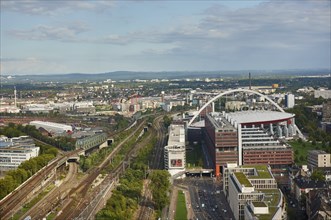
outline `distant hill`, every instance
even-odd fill
[[[319,69],[317,70],[275,70],[271,71],[263,70],[253,70],[231,71],[190,71],[148,72],[143,72],[121,71],[102,73],[80,73],[58,74],[51,74],[29,75],[16,75],[12,76],[6,75],[2,75],[1,79],[3,83],[9,82],[13,83],[36,82],[80,82],[103,81],[108,79],[117,80],[115,81],[122,80],[147,79],[174,79],[197,78],[225,78],[229,77],[236,78],[248,78],[248,72],[251,72],[253,77],[278,77],[293,76],[297,76],[325,74],[330,74],[330,70],[326,69]]]

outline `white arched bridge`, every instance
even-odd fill
[[[219,94],[214,97],[210,100],[203,106],[199,109],[199,111],[195,113],[191,120],[189,121],[188,125],[189,127],[200,114],[205,108],[223,96],[234,93],[239,92],[244,92],[252,94],[255,94],[267,100],[275,107],[281,112],[285,112],[283,108],[280,107],[277,103],[272,100],[267,96],[256,91],[252,90],[239,88],[240,89],[235,89],[226,91]],[[305,139],[305,138],[302,133],[294,123],[295,128],[298,133],[300,138]]]

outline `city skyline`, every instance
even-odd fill
[[[1,74],[19,75],[30,74],[79,73],[95,73],[117,71],[197,71],[263,69],[296,69],[331,68],[330,41],[330,1],[282,1],[276,2],[264,1],[155,1],[25,1],[1,1]]]

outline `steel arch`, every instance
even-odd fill
[[[193,117],[190,121],[189,120],[188,126],[190,126],[196,118],[206,107],[219,98],[225,95],[230,94],[236,92],[243,92],[252,93],[264,98],[267,100],[276,107],[279,111],[284,112],[286,112],[280,106],[268,97],[265,95],[253,90],[238,88],[240,89],[235,89],[226,91],[221,93],[214,97],[210,100],[201,108],[199,110]],[[295,124],[296,129],[298,132],[300,137],[304,139],[305,139],[301,132]]]

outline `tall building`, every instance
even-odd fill
[[[270,168],[265,165],[239,166],[235,164],[227,164],[224,170],[223,177],[223,187],[226,198],[234,215],[236,220],[253,219],[273,219],[275,220],[284,219],[286,215],[284,198],[282,192],[277,187],[276,181],[271,172]]]
[[[319,150],[310,150],[312,151],[308,151],[308,165],[310,168],[323,167],[331,167],[331,154],[326,153],[325,151]]]
[[[293,108],[295,104],[295,98],[293,94],[286,94],[285,97],[285,107],[288,108]]]
[[[0,170],[3,171],[15,169],[23,162],[39,155],[39,152],[40,148],[35,146],[33,139],[27,136],[23,136],[11,138],[8,138],[4,136],[0,136]]]
[[[164,161],[165,169],[167,169],[171,175],[174,175],[180,172],[185,171],[186,161],[186,157],[185,136],[185,130],[184,125],[177,125],[171,124],[168,129],[168,132],[169,136],[167,146],[165,146],[164,151]]]
[[[211,161],[215,169],[215,175],[219,176],[222,167],[229,163],[238,163],[238,133],[236,128],[227,120],[218,113],[214,112],[206,115],[205,120],[205,130],[204,137],[207,148],[210,155],[213,161]]]
[[[271,166],[274,171],[280,171],[293,163],[293,149],[288,145],[279,141],[278,138],[286,138],[291,137],[297,133],[294,124],[294,115],[288,113],[272,111],[237,111],[239,112],[225,113],[214,112],[206,115],[205,120],[205,125],[204,138],[215,169],[216,176],[218,177],[227,163],[238,163],[239,165],[254,164],[267,164]]]

